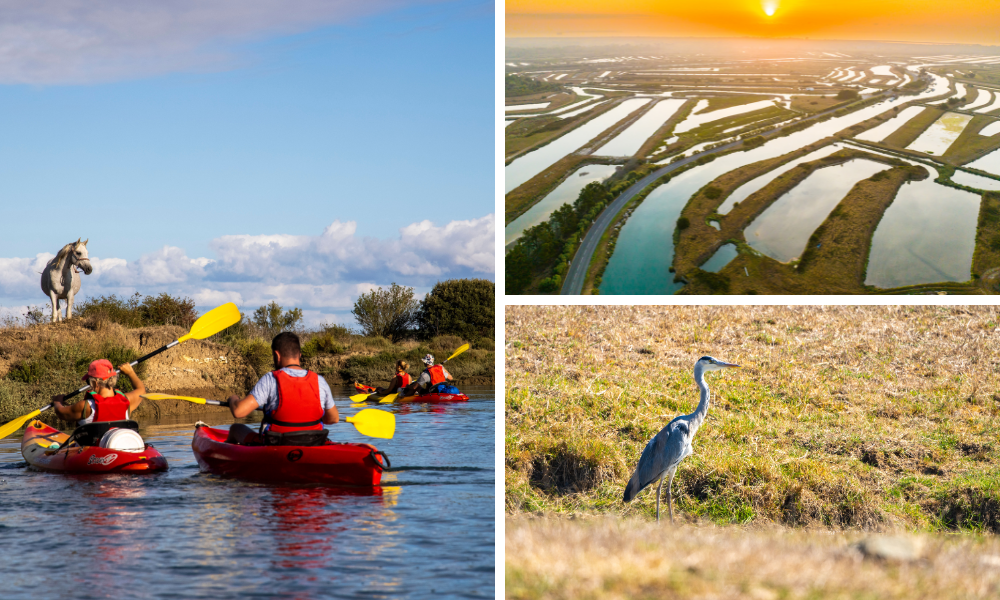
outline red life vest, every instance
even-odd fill
[[[103,422],[123,420],[128,420],[129,414],[130,401],[124,394],[115,389],[115,395],[110,397],[104,397],[97,393],[92,391],[88,393],[93,410],[93,417],[91,422]]]
[[[310,371],[303,377],[293,377],[281,370],[271,372],[277,381],[278,395],[278,404],[276,409],[266,416],[265,422],[270,423],[269,430],[278,433],[322,429],[322,419],[325,413],[321,403],[317,373]]]
[[[411,382],[411,379],[408,373],[405,372],[401,373],[397,373],[396,377],[398,378],[400,383],[395,389],[408,386]]]
[[[432,386],[445,381],[444,369],[443,365],[435,365],[426,369],[430,377]]]

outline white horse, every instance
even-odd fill
[[[92,268],[86,246],[90,238],[82,243],[79,238],[77,242],[66,244],[54,258],[49,261],[42,273],[41,282],[42,291],[49,296],[52,306],[52,322],[63,320],[59,304],[60,299],[66,300],[66,319],[72,318],[73,297],[79,292],[81,285],[81,279],[78,273],[81,268],[85,274],[91,274]]]

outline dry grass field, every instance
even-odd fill
[[[506,595],[514,598],[641,597],[811,598],[940,598],[997,597],[1000,571],[1000,479],[1000,442],[1000,311],[996,307],[568,306],[509,306],[506,313],[505,445]],[[676,526],[655,522],[655,485],[643,491],[629,505],[622,502],[623,489],[647,441],[675,416],[693,411],[699,400],[691,369],[702,354],[744,366],[706,376],[713,395],[708,417],[694,442],[694,454],[682,462],[673,485]],[[854,544],[875,531],[915,536],[920,558],[904,563],[863,560]]]
[[[599,598],[723,598],[757,600],[804,598],[957,599],[996,598],[1000,590],[1000,542],[993,538],[933,535],[876,537],[860,532],[838,532],[770,527],[669,526],[632,519],[543,519],[516,517],[505,520],[505,594],[510,598],[594,599]],[[879,558],[872,543],[895,542],[912,558]]]

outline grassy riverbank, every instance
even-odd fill
[[[105,357],[116,364],[131,361],[184,335],[188,329],[173,325],[127,326],[98,317],[85,317],[54,324],[8,323],[0,329],[0,424],[44,406],[52,395],[71,391],[81,387],[80,378],[92,360]],[[205,340],[190,340],[139,365],[136,369],[149,391],[153,392],[222,399],[233,393],[246,394],[261,375],[272,369],[269,334],[244,325]],[[408,360],[411,374],[419,374],[421,357],[430,352],[442,361],[466,341],[454,336],[441,336],[425,341],[410,340],[394,344],[383,338],[362,336],[337,326],[302,333],[304,366],[319,372],[336,391],[356,380],[368,383],[388,383],[398,359]],[[493,340],[484,338],[473,342],[473,348],[448,363],[448,369],[460,384],[492,384],[494,377]],[[189,413],[214,410],[186,402],[146,401],[134,416]],[[120,378],[120,387],[131,390],[125,377]],[[55,423],[50,410],[42,416]]]
[[[898,547],[912,549],[908,559],[879,559],[873,543],[884,540],[858,532],[833,533],[820,530],[795,530],[773,527],[670,526],[632,519],[513,518],[505,522],[505,597],[517,599],[722,598],[757,600],[776,600],[782,598],[875,598],[909,600],[915,598],[955,599],[994,598],[1000,591],[1000,541],[992,537],[929,535],[896,537]]]
[[[684,461],[675,480],[675,512],[680,523],[767,523],[838,528],[1000,531],[1000,448],[995,436],[1000,424],[1000,372],[992,366],[1000,352],[1000,312],[994,307],[761,307],[757,306],[593,307],[510,306],[506,314],[505,465],[506,511],[604,514],[651,519],[655,510],[655,490],[642,492],[631,504],[623,504],[621,494],[646,442],[674,416],[694,410],[699,397],[690,372],[697,357],[707,354],[745,366],[708,377],[715,395],[708,419],[698,434],[694,455]]]

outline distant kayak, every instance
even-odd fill
[[[98,446],[82,446],[72,443],[66,448],[52,449],[52,446],[61,446],[70,436],[35,419],[28,426],[22,439],[21,452],[28,464],[39,470],[72,473],[89,473],[154,472],[167,470],[168,466],[167,460],[151,445],[145,444],[141,451],[134,451],[106,448]]]
[[[385,454],[369,444],[327,442],[320,446],[249,446],[226,443],[228,430],[215,428],[199,423],[196,427],[192,442],[195,457],[202,471],[249,481],[299,483],[321,483],[341,485],[376,486],[380,484],[382,471],[391,465]]]
[[[453,402],[464,402],[469,400],[468,396],[464,394],[448,394],[432,393],[428,394],[415,396],[410,396],[402,398],[397,398],[396,402],[440,403]]]

